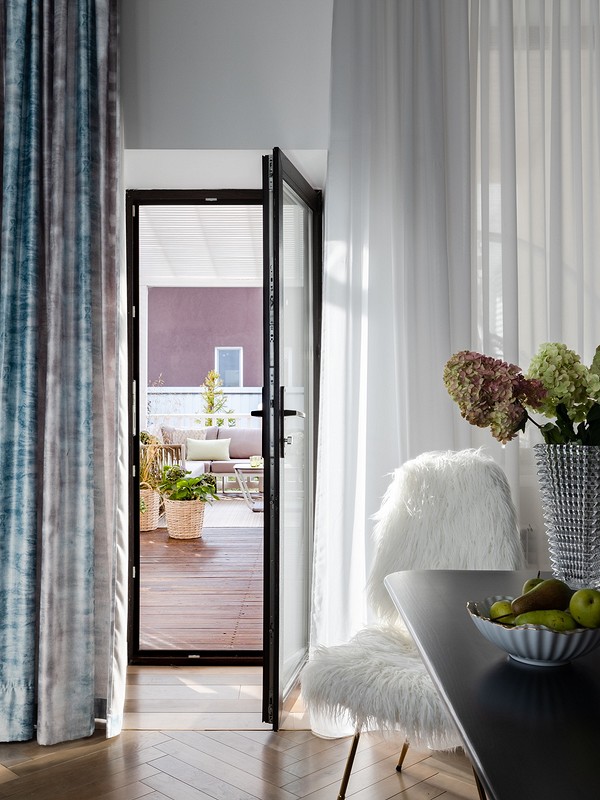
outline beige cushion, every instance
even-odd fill
[[[161,429],[164,444],[179,444],[183,445],[184,454],[183,455],[184,460],[188,458],[187,453],[186,443],[189,437],[195,440],[204,440],[206,437],[206,429],[187,429],[164,426]]]
[[[161,428],[163,442],[166,444],[180,444],[185,445],[188,438],[191,438],[197,440],[204,440],[206,437],[206,429],[199,428],[193,429],[187,429],[163,426]]]
[[[229,455],[230,439],[200,440],[187,438],[186,443],[186,459],[196,461],[211,461],[216,460],[221,461],[229,459]]]

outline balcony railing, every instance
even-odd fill
[[[252,387],[228,388],[224,396],[226,401],[225,408],[232,410],[228,413],[222,412],[208,413],[198,410],[200,403],[200,390],[192,387],[147,387],[146,392],[147,407],[145,417],[142,413],[142,427],[153,433],[159,432],[161,425],[182,428],[200,428],[213,425],[260,428],[261,423],[260,417],[251,417],[251,411],[260,407],[262,396],[260,387]]]
[[[192,429],[207,427],[213,425],[221,425],[225,427],[261,428],[261,418],[252,416],[248,413],[237,413],[225,414],[218,412],[213,414],[195,413],[152,413],[147,414],[147,429],[151,432],[156,432],[163,426]]]

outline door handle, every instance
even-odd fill
[[[301,418],[305,418],[305,413],[301,411],[297,410],[283,409],[283,416],[297,416]],[[254,410],[250,412],[250,416],[259,417],[263,418],[263,410]]]

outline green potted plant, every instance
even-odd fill
[[[140,531],[147,531],[157,529],[160,515],[160,495],[157,489],[160,478],[159,462],[160,452],[160,441],[146,431],[141,431],[140,436],[139,469],[140,509]]]
[[[216,493],[214,476],[206,474],[196,477],[185,477],[191,473],[176,465],[164,465],[158,488],[164,501],[168,533],[170,538],[184,539],[199,538],[202,532],[205,504],[219,498]]]

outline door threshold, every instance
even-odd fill
[[[263,651],[234,652],[222,651],[213,651],[202,653],[193,653],[161,651],[146,652],[142,651],[128,661],[130,665],[165,666],[239,666],[263,666]]]

